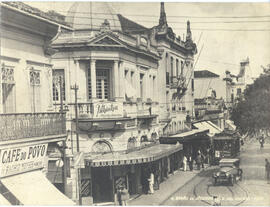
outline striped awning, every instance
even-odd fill
[[[157,145],[146,147],[145,148],[134,151],[127,153],[111,153],[98,156],[95,157],[92,155],[85,156],[85,160],[87,164],[91,165],[93,167],[112,166],[123,165],[138,164],[150,162],[157,160],[170,155],[174,153],[183,149],[183,148],[182,144],[173,145],[169,144],[157,144]]]

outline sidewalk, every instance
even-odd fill
[[[134,206],[137,205],[145,205],[143,206],[150,205],[148,206],[153,205],[157,206],[158,205],[162,205],[162,202],[166,200],[175,192],[186,185],[187,184],[201,171],[196,170],[192,171],[187,171],[185,172],[181,170],[178,171],[177,171],[172,175],[170,175],[168,179],[161,183],[160,186],[159,190],[155,191],[154,194],[143,194],[136,198],[128,202],[128,205]],[[209,166],[207,165],[206,164],[205,169]]]

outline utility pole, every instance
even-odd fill
[[[66,194],[67,178],[67,170],[66,165],[67,167],[66,154],[66,150],[65,152],[66,146],[66,140],[65,140],[62,142],[63,146],[62,144],[63,151],[62,149],[63,159],[63,163],[62,178],[64,186],[64,194]],[[60,92],[60,110],[61,116],[62,128],[62,132],[64,132],[65,128],[65,123],[63,107],[63,83],[62,76],[59,76]]]
[[[77,92],[79,88],[78,87],[76,83],[75,84],[74,86],[71,86],[71,90],[74,90],[75,94],[75,117],[76,125],[75,123],[76,128],[75,126],[76,134],[76,140],[77,150],[78,156],[80,151],[79,145],[79,141],[78,128],[78,109],[77,96]],[[82,205],[81,190],[81,176],[80,169],[79,167],[77,172],[78,174],[78,183],[79,199],[79,205]]]

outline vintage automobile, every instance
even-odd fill
[[[239,179],[241,182],[242,178],[242,173],[243,173],[242,169],[238,166],[240,165],[240,160],[238,159],[222,159],[219,161],[219,165],[220,169],[219,168],[218,172],[213,173],[213,184],[216,185],[219,183],[228,183],[232,185],[233,186]]]

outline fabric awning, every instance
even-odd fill
[[[218,134],[222,132],[223,130],[216,125],[210,121],[205,121],[196,123],[193,124],[196,128],[201,129],[209,129],[209,134],[207,135],[211,136],[215,136],[213,135]]]
[[[6,188],[24,205],[51,205],[58,206],[63,205],[68,206],[75,205],[75,203],[63,194],[52,184],[50,182],[40,170],[29,172],[0,179],[1,181]]]
[[[9,201],[7,200],[6,199],[1,193],[0,196],[0,206],[11,206],[11,203],[7,202]]]
[[[166,136],[160,137],[160,142],[165,144],[172,143],[180,142],[181,143],[185,142],[199,139],[202,140],[209,139],[209,135],[208,137],[207,134],[209,131],[209,129],[193,129],[193,130],[181,133],[175,134],[176,135]]]
[[[151,162],[159,159],[163,157],[168,156],[174,153],[183,149],[183,148],[182,144],[173,145],[169,144],[159,144],[152,146],[143,148],[143,149],[138,150],[127,153],[116,153],[112,154],[112,153],[102,155],[95,157],[94,157],[90,155],[85,157],[86,162],[88,162],[92,167],[109,166],[124,165],[133,164],[137,164]]]
[[[135,97],[137,92],[136,91],[130,83],[130,82],[127,81],[129,80],[125,80],[125,92],[127,97],[130,98]]]
[[[229,120],[226,120],[227,127],[228,125],[230,129],[235,130],[236,130],[236,126],[234,125],[233,121]]]

